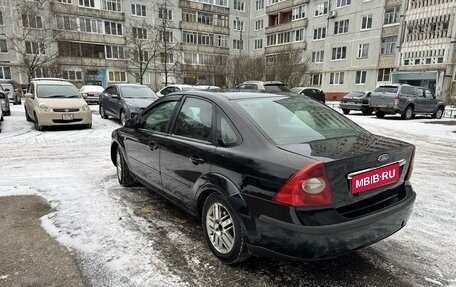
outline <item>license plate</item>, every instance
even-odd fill
[[[62,116],[62,120],[73,120],[73,114],[63,114]]]
[[[399,163],[395,163],[390,165],[367,171],[363,173],[354,175],[351,179],[351,190],[352,194],[358,194],[362,192],[370,190],[397,182],[399,180],[400,174]]]

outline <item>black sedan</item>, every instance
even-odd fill
[[[362,91],[353,91],[344,96],[339,105],[342,110],[344,114],[349,114],[351,110],[356,110],[360,111],[365,115],[370,115],[375,110],[369,106],[369,100],[371,92],[367,91],[368,92]]]
[[[122,125],[125,125],[125,121],[128,119],[133,118],[154,101],[158,99],[158,96],[147,86],[136,84],[115,84],[107,87],[99,96],[99,111],[100,115],[103,119],[107,119],[110,116],[119,119]]]
[[[130,186],[137,181],[155,190],[202,221],[204,235],[213,253],[225,263],[230,264],[242,261],[251,255],[279,257],[310,261],[333,257],[372,244],[393,234],[405,225],[412,211],[415,195],[409,181],[413,167],[414,146],[404,142],[371,134],[334,110],[305,97],[289,96],[258,93],[224,93],[187,91],[160,98],[134,119],[126,121],[126,126],[112,132],[111,156],[121,185]]]

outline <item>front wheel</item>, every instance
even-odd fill
[[[117,148],[116,155],[116,166],[117,176],[118,180],[121,185],[126,187],[131,186],[135,184],[135,181],[129,170],[128,166],[119,148]]]
[[[363,108],[362,111],[363,115],[371,115],[373,111],[373,109],[371,108]]]
[[[107,115],[103,105],[100,104],[99,107],[99,111],[101,118],[106,119],[108,119],[109,116]]]
[[[432,114],[432,118],[434,118],[441,119],[443,115],[444,111],[445,110],[441,107],[440,106],[434,114]]]
[[[205,238],[212,252],[225,264],[233,264],[241,262],[249,258],[250,257],[246,245],[244,232],[238,218],[235,213],[231,208],[225,198],[221,195],[217,193],[212,193],[206,200],[203,207],[202,218],[202,226]]]
[[[34,115],[34,125],[36,130],[38,131],[42,131],[44,130],[43,126],[39,123],[39,120],[35,112]]]
[[[32,119],[28,114],[28,112],[26,108],[24,109],[25,113],[26,121],[31,122],[32,120]]]

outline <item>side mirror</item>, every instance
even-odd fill
[[[29,93],[26,93],[25,96],[27,98],[33,99],[34,98],[33,94]]]
[[[136,128],[136,118],[134,118],[126,120],[124,127],[129,128]]]

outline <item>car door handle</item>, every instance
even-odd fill
[[[151,143],[150,141],[148,145],[151,151],[156,150],[160,147],[158,143],[153,141]]]
[[[194,155],[190,157],[189,158],[189,159],[193,164],[197,165],[205,163],[205,160],[202,158],[198,156]]]

